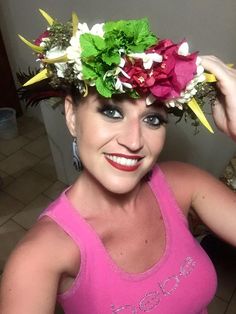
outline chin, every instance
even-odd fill
[[[143,178],[145,178],[145,174],[144,176],[133,178],[135,177],[128,177],[130,178],[124,177],[112,178],[114,179],[108,178],[110,179],[106,180],[100,181],[100,184],[108,191],[115,194],[126,194],[132,191],[139,185]]]

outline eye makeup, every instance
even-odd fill
[[[121,107],[112,103],[106,102],[108,103],[102,103],[97,107],[97,111],[103,115],[109,118],[114,119],[121,119],[123,117],[123,113]]]

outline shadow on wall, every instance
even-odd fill
[[[160,157],[160,161],[172,160],[184,162],[191,162],[194,149],[194,141],[189,140],[188,136],[185,132],[181,130],[181,127],[179,123],[177,124],[176,125],[174,121],[171,121],[167,126],[166,142],[163,150]],[[194,132],[194,130],[191,131]]]
[[[214,127],[214,135],[209,132],[202,126],[200,126],[199,131],[195,136],[194,133],[194,127],[189,123],[182,121],[176,124],[175,118],[171,118],[169,123],[167,126],[167,131],[166,144],[160,157],[160,161],[175,160],[190,163],[208,171],[217,177],[221,176],[230,159],[235,155],[236,150],[235,143],[225,135],[217,130],[210,116],[209,117],[209,123]]]

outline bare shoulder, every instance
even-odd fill
[[[69,236],[52,220],[48,217],[44,217],[40,220],[30,229],[19,243],[16,248],[12,253],[9,259],[16,258],[20,260],[24,261],[24,255],[27,250],[27,258],[25,263],[39,263],[44,267],[52,267],[54,271],[60,273],[69,270],[70,266],[66,264],[68,260],[73,260],[76,256],[78,258],[79,251],[77,247]],[[68,258],[68,256],[73,257],[72,259]]]
[[[203,178],[211,180],[217,180],[217,179],[207,172],[193,165],[181,162],[175,161],[170,161],[166,162],[163,162],[159,165],[170,185],[180,184],[193,185],[200,180],[204,179]]]
[[[71,239],[50,218],[45,217],[38,221],[20,242],[10,256],[4,270],[1,286],[0,295],[0,312],[9,313],[53,313],[60,280],[62,275],[66,274],[73,277],[73,271],[77,270],[77,265],[79,261],[79,251]]]
[[[159,165],[162,170],[165,174],[166,175],[179,175],[179,174],[183,175],[188,174],[189,171],[200,171],[202,170],[193,165],[187,163],[176,161],[168,161],[164,162],[161,162]]]
[[[236,193],[231,190],[217,178],[205,171],[191,165],[177,162],[167,162],[160,165],[160,167],[164,173],[168,182],[174,193],[177,200],[184,210],[186,215],[190,206],[195,209],[195,210],[205,224],[215,233],[228,242],[236,246]]]
[[[206,187],[211,185],[219,181],[211,175],[205,171],[193,165],[181,162],[175,161],[167,161],[169,162],[164,162],[159,165],[165,176],[167,181],[173,192],[178,203],[185,213],[186,215],[193,202],[193,200],[198,192],[200,192],[203,181]]]

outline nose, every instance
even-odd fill
[[[132,120],[134,121],[127,121],[122,125],[122,129],[117,138],[117,142],[122,146],[126,147],[129,151],[136,152],[140,151],[143,148],[144,142],[142,131],[142,128],[139,121],[135,119]]]

